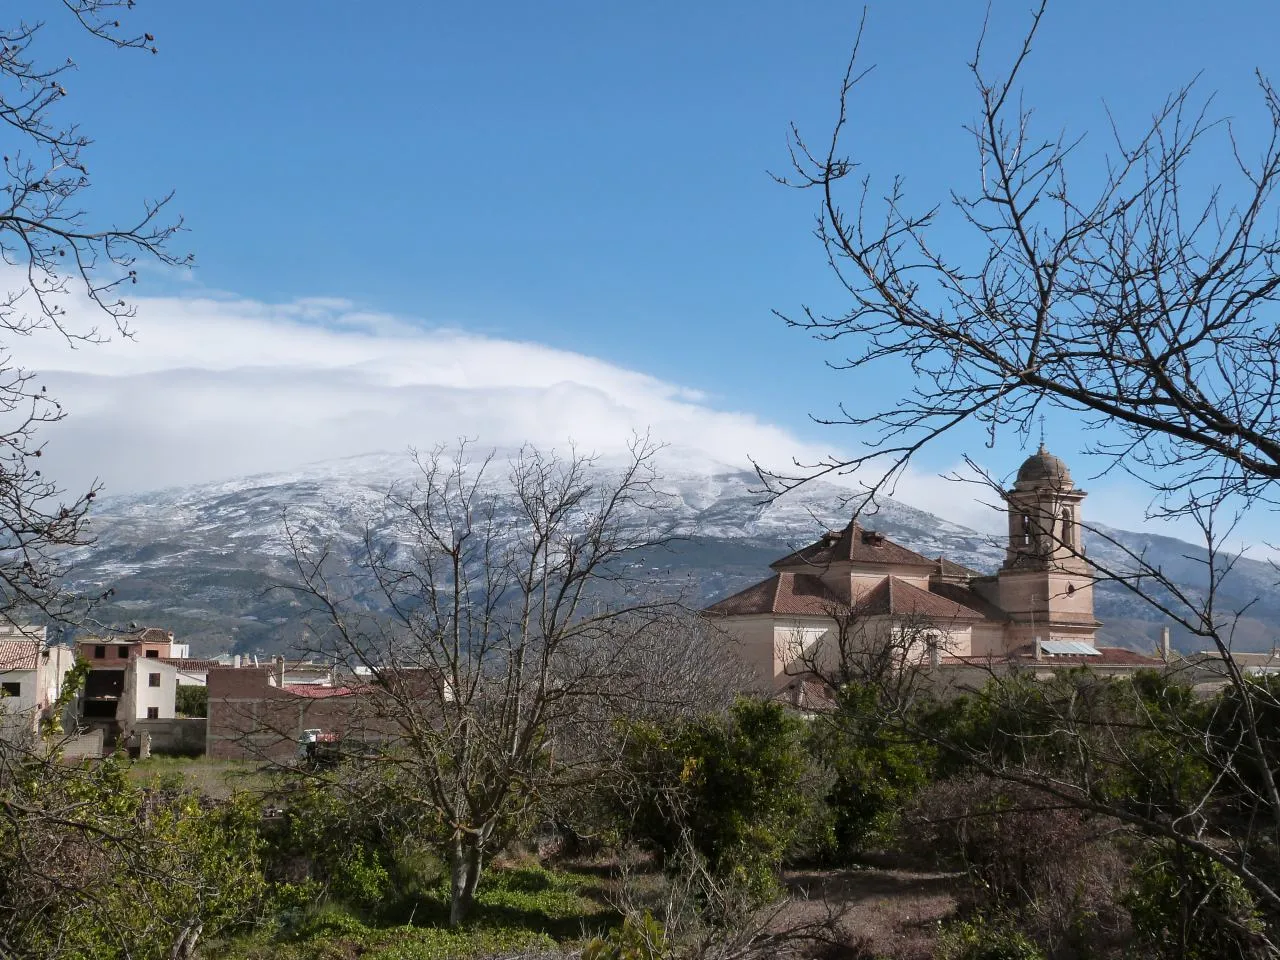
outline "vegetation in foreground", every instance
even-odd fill
[[[1044,684],[993,682],[984,691],[940,702],[921,696],[911,708],[919,741],[880,722],[876,698],[851,683],[832,712],[804,719],[776,703],[744,699],[711,714],[616,722],[623,749],[614,772],[566,793],[526,798],[535,813],[506,822],[503,857],[484,874],[465,922],[453,922],[447,833],[404,793],[394,765],[372,757],[326,772],[281,770],[267,789],[213,797],[192,788],[207,776],[200,761],[132,764],[121,758],[76,766],[31,754],[9,760],[2,798],[17,823],[0,823],[0,907],[6,955],[18,958],[442,958],[582,952],[593,960],[726,960],[841,950],[845,956],[897,960],[1268,957],[1276,918],[1242,881],[1220,862],[1101,811],[1061,802],[998,774],[1041,763],[1067,782],[1080,779],[1086,759],[1095,792],[1168,817],[1203,816],[1205,838],[1238,836],[1251,819],[1246,769],[1223,770],[1193,744],[1221,725],[1231,694],[1200,700],[1168,678],[1100,679],[1083,671]],[[1074,703],[1077,721],[1102,740],[1068,740],[1057,706]],[[1104,743],[1122,752],[1126,763],[1109,766],[1083,753]],[[1211,805],[1198,805],[1205,781],[1221,784]]]

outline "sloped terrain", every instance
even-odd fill
[[[407,456],[373,455],[321,463],[298,471],[103,500],[94,515],[95,544],[72,553],[72,584],[81,589],[115,588],[111,600],[94,612],[97,621],[122,628],[131,622],[165,626],[192,643],[198,655],[228,651],[269,653],[288,648],[301,636],[303,603],[288,587],[295,581],[285,524],[331,543],[340,555],[357,555],[369,520],[375,520],[374,536],[394,538],[394,533],[375,524],[387,488],[410,481],[414,468]],[[848,519],[842,489],[816,482],[776,501],[764,502],[752,472],[694,460],[686,466],[664,466],[662,516],[679,535],[671,544],[634,558],[632,572],[662,591],[683,593],[690,602],[703,604],[764,578],[768,563]],[[998,540],[899,502],[888,501],[864,524],[925,555],[943,556],[984,572],[994,572],[1003,558],[1003,545]],[[1280,597],[1274,596],[1275,573],[1268,564],[1241,559],[1219,595],[1223,610],[1250,608],[1238,626],[1237,643],[1242,650],[1268,648],[1280,638]],[[1157,612],[1116,583],[1098,586],[1097,609],[1106,642],[1149,650],[1158,637],[1161,619]],[[1134,550],[1141,551],[1190,590],[1204,580],[1206,551],[1182,541],[1143,533],[1107,532]],[[1085,543],[1095,556],[1116,563],[1118,551],[1095,536]],[[491,476],[493,494],[507,497],[501,470]],[[1195,646],[1175,631],[1175,644]]]

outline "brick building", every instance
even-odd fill
[[[209,693],[206,755],[216,758],[286,760],[296,755],[298,740],[304,730],[317,729],[347,739],[365,742],[381,742],[394,735],[394,724],[378,716],[367,690],[354,686],[324,686],[312,683],[280,684],[275,667],[216,667],[208,669],[206,685]]]

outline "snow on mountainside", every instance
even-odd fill
[[[167,627],[191,642],[197,653],[277,651],[299,640],[301,604],[284,586],[292,582],[284,519],[355,551],[366,518],[377,510],[390,484],[412,480],[414,466],[406,455],[379,454],[318,463],[299,470],[103,500],[93,514],[97,543],[73,552],[72,584],[83,589],[114,587],[113,599],[95,615],[102,623],[122,626],[130,622]],[[769,562],[848,520],[847,491],[818,481],[773,502],[763,503],[754,473],[682,453],[678,460],[668,450],[662,468],[663,514],[674,523],[681,540],[636,562],[660,587],[688,589],[700,604],[745,587],[767,575]],[[998,540],[897,501],[888,501],[863,523],[926,556],[943,556],[984,572],[994,572],[1004,555]],[[1101,585],[1096,606],[1108,641],[1147,649],[1159,632],[1156,613],[1114,585]],[[1233,600],[1263,596],[1245,626],[1242,646],[1267,647],[1280,635],[1280,603],[1270,599],[1270,566],[1243,560],[1231,582]],[[1132,548],[1142,549],[1190,586],[1203,574],[1195,559],[1205,552],[1175,539],[1111,532]],[[499,497],[503,494],[505,471],[495,464],[489,479]],[[1109,548],[1095,539],[1088,547],[1106,556]]]

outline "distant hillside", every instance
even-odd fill
[[[168,627],[201,655],[227,651],[268,653],[286,649],[299,639],[301,602],[281,587],[293,582],[282,518],[313,527],[347,551],[358,549],[362,518],[376,508],[389,485],[410,475],[411,466],[404,456],[376,455],[322,463],[297,471],[104,500],[94,513],[95,545],[74,552],[73,585],[85,589],[115,587],[113,600],[97,612],[98,619],[123,626],[131,622]],[[817,482],[770,504],[761,504],[754,474],[727,466],[700,464],[676,472],[667,467],[663,483],[671,495],[664,507],[684,538],[634,562],[660,589],[684,590],[693,602],[706,603],[765,577],[768,563],[827,529],[848,522],[839,488]],[[892,500],[865,524],[927,556],[942,555],[983,572],[994,572],[1003,558],[1003,545],[988,536]],[[1242,559],[1224,586],[1219,602],[1228,610],[1255,601],[1236,633],[1239,649],[1268,649],[1280,639],[1280,598],[1274,589],[1275,573],[1268,564]],[[1096,604],[1104,642],[1148,650],[1158,639],[1161,622],[1156,612],[1116,584],[1100,584]],[[1189,590],[1203,578],[1205,551],[1181,540],[1138,533],[1107,531],[1132,549],[1141,550]],[[1114,559],[1114,549],[1094,538],[1085,545],[1098,558]],[[1195,646],[1175,632],[1175,646]]]

